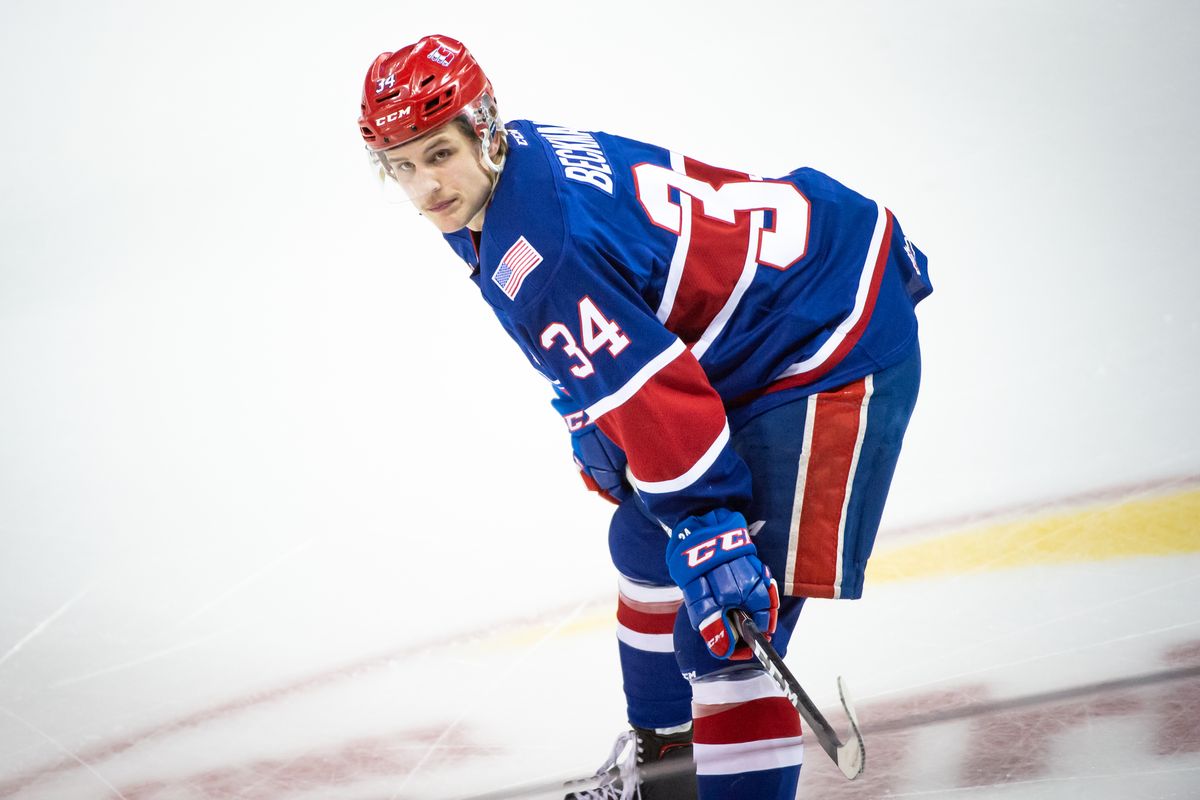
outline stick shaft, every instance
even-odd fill
[[[838,749],[842,744],[837,735],[785,664],[782,658],[749,617],[742,612],[734,612],[734,618],[739,634],[750,646],[756,658],[770,676],[774,679],[831,759],[838,762]]]

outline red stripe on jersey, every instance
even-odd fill
[[[706,216],[701,200],[691,202],[691,237],[673,307],[664,325],[689,346],[697,342],[724,306],[732,293],[744,269],[750,244],[750,211],[737,211],[734,224]],[[748,181],[748,174],[710,166],[685,157],[685,175],[703,181],[718,189],[726,183]]]
[[[632,471],[638,480],[649,483],[672,480],[686,473],[706,454],[726,425],[724,408],[720,397],[708,382],[707,377],[690,351],[682,351],[680,355],[649,379],[631,398],[597,419],[598,427],[625,451]]]
[[[755,699],[715,714],[694,714],[694,742],[698,744],[733,744],[800,736],[802,733],[800,719],[795,709],[788,700],[782,697]]]
[[[838,557],[843,530],[842,517],[858,436],[862,405],[866,392],[865,380],[859,380],[837,390],[818,394],[813,411],[812,439],[807,456],[807,474],[798,528],[792,534],[798,537],[793,577],[787,591],[813,597],[833,598],[837,577]]]
[[[680,603],[670,604],[654,604],[658,605],[674,605],[669,611],[661,612],[652,612],[636,608],[622,597],[619,601],[617,612],[617,619],[620,624],[633,631],[645,634],[673,634],[677,609]]]

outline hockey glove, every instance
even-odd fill
[[[619,504],[632,495],[632,490],[625,477],[626,458],[623,451],[592,422],[588,421],[582,407],[555,387],[558,397],[550,402],[570,429],[574,460],[588,489],[597,493],[614,504]]]
[[[753,656],[747,645],[737,646],[737,635],[727,616],[730,610],[741,609],[748,613],[762,632],[768,636],[775,631],[779,605],[778,588],[768,569],[759,559],[749,535],[744,517],[739,513],[721,509],[696,517],[690,517],[675,527],[667,549],[667,564],[671,577],[681,588],[691,624],[702,636],[709,651],[719,659],[746,660]]]

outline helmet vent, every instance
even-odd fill
[[[439,95],[432,98],[425,103],[423,109],[426,116],[438,110],[449,103],[455,93],[454,87],[451,87]]]
[[[424,78],[419,84],[419,88],[423,88],[431,82],[433,81],[435,76],[429,75]]]
[[[391,100],[395,98],[400,94],[398,90],[391,93],[381,97],[375,99],[375,103],[385,102]]]

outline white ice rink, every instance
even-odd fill
[[[581,491],[545,386],[503,334],[429,224],[376,191],[355,130],[362,76],[373,55],[436,31],[464,39],[491,74],[503,114],[638,136],[715,163],[771,175],[809,164],[886,203],[929,257],[936,293],[920,307],[926,375],[862,601],[808,605],[787,661],[822,708],[836,709],[835,676],[845,675],[856,695],[869,751],[866,776],[847,784],[810,743],[800,797],[1200,799],[1200,265],[1196,256],[1200,187],[1200,8],[1193,2],[1054,1],[524,4],[71,2],[13,2],[0,11],[0,800],[437,800],[542,786],[594,769],[624,723],[612,625],[614,584],[605,544],[607,507]]]

